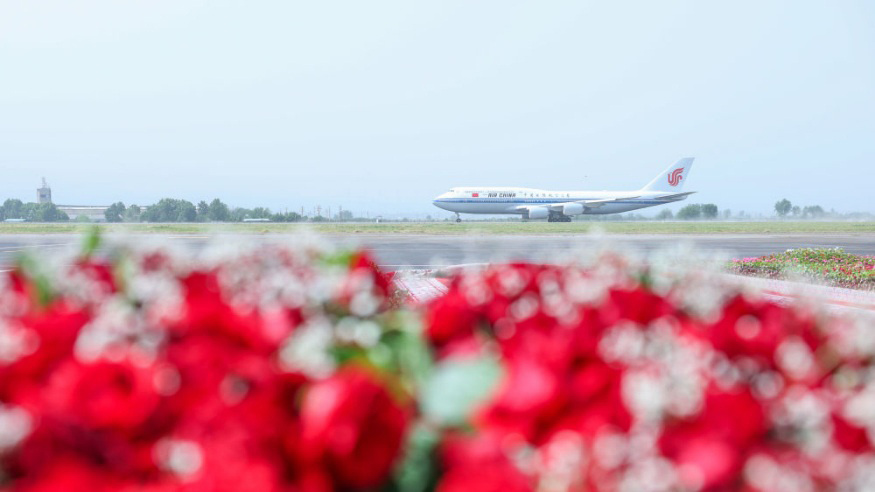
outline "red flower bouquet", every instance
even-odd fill
[[[807,308],[774,304],[704,277],[661,277],[649,267],[610,254],[589,265],[496,265],[454,275],[445,295],[420,308],[403,307],[402,295],[364,252],[340,253],[312,245],[227,247],[195,256],[110,245],[101,256],[81,254],[53,270],[30,258],[0,280],[0,490],[251,490],[255,491],[424,490],[867,490],[875,484],[875,339],[867,322],[823,315]]]

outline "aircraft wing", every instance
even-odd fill
[[[637,198],[639,196],[629,196],[625,197],[622,197],[606,199],[596,200],[589,200],[574,202],[583,204],[587,208],[597,208],[609,203]]]
[[[516,207],[516,210],[521,211],[529,211],[532,209],[547,209],[559,212],[563,211],[567,205],[577,204],[582,205],[586,208],[597,208],[609,203],[637,198],[639,196],[628,196],[624,197],[620,197],[607,199],[573,201],[543,205],[523,205]]]
[[[564,207],[568,205],[577,204],[583,205],[586,208],[597,208],[609,203],[636,198],[638,196],[631,196],[627,197],[623,197],[595,200],[583,200],[566,202],[547,205],[546,208],[556,211],[563,211]],[[526,207],[518,207],[521,208],[528,208]]]
[[[686,192],[669,195],[667,195],[659,197],[661,199],[669,199],[671,200],[683,198],[697,192],[693,191],[690,191],[692,192]]]

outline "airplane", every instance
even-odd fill
[[[546,219],[550,222],[570,222],[575,215],[620,213],[679,201],[694,193],[681,191],[690,171],[694,158],[689,157],[681,159],[661,173],[640,190],[632,191],[556,191],[528,188],[500,187],[456,187],[432,200],[435,206],[456,213],[456,222],[461,222],[460,213],[481,214],[519,214],[526,220]]]

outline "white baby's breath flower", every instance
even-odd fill
[[[0,404],[0,452],[17,445],[30,433],[33,425],[33,419],[27,411],[19,407]]]
[[[100,305],[93,319],[82,328],[75,342],[74,352],[80,360],[92,361],[104,356],[116,356],[129,352],[132,348],[138,354],[150,357],[155,355],[163,338],[163,332],[148,327],[144,320],[141,312],[133,307],[129,302],[121,298],[114,298]]]
[[[811,373],[815,367],[814,355],[807,344],[799,336],[791,336],[784,339],[777,348],[775,355],[778,365],[791,377],[797,379],[802,379]]]
[[[622,492],[657,492],[675,490],[687,490],[689,487],[679,487],[678,471],[670,461],[658,456],[653,456],[634,461],[631,466],[621,477],[618,489]]]
[[[194,441],[181,439],[163,439],[156,444],[153,451],[155,460],[163,469],[175,474],[185,480],[189,480],[195,477],[202,470],[204,462],[204,454],[201,445]]]
[[[20,358],[28,355],[36,351],[39,346],[40,342],[38,335],[32,331],[24,327],[12,324],[0,318],[0,363],[8,364]]]
[[[518,322],[523,321],[533,316],[537,313],[539,306],[539,300],[534,294],[526,294],[522,296],[509,306],[508,313],[512,319]]]
[[[616,325],[607,330],[599,341],[598,349],[601,356],[608,362],[623,362],[627,364],[631,364],[641,360],[644,351],[646,339],[645,335],[641,327],[631,322],[625,322]]]
[[[329,352],[333,338],[332,326],[324,317],[311,318],[306,324],[298,327],[295,331],[282,345],[279,353],[280,361],[286,370],[297,370],[316,378],[328,376],[335,369],[335,363]]]
[[[552,491],[560,491],[571,490],[579,485],[588,459],[583,440],[577,433],[569,431],[560,431],[545,445],[541,447],[539,451],[540,457],[538,474],[540,478],[537,490]]]

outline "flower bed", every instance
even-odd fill
[[[875,483],[875,340],[865,323],[837,319],[744,296],[706,276],[683,276],[665,284],[646,266],[607,254],[591,264],[556,266],[513,264],[460,273],[450,281],[447,293],[418,312],[403,308],[389,281],[362,252],[334,253],[315,247],[256,246],[189,260],[170,253],[112,248],[104,258],[86,254],[53,269],[45,262],[27,261],[0,282],[0,488],[19,490],[407,490],[691,490],[868,489]]]
[[[875,257],[849,254],[839,249],[819,249],[803,248],[772,255],[734,260],[729,269],[734,273],[780,279],[798,279],[825,283],[839,287],[869,290],[875,290]]]

